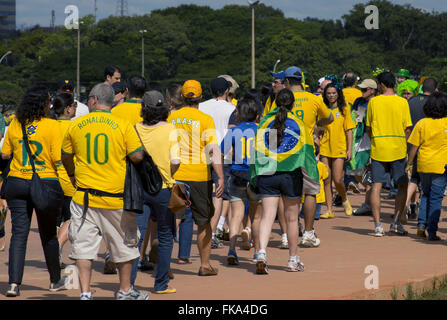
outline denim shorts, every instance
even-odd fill
[[[259,191],[259,195],[261,198],[268,197],[277,197],[282,196],[286,198],[294,199],[302,197],[303,183],[303,177],[301,169],[292,172],[278,172],[273,175],[257,176],[257,186]]]
[[[250,186],[249,181],[247,181],[244,183],[240,183],[241,180],[234,176],[230,175],[229,182],[229,188],[230,202],[241,201],[247,201],[252,203],[256,203],[260,200],[258,196],[255,192]]]
[[[394,182],[398,185],[408,183],[408,177],[405,170],[407,163],[406,158],[390,162],[383,162],[372,159],[371,166],[371,174],[373,183],[387,183],[386,173],[390,173]]]
[[[229,180],[230,174],[231,164],[225,164],[223,165],[224,179],[224,190],[222,195],[222,199],[225,200],[230,200],[229,189]],[[215,185],[216,187],[218,181],[218,177],[212,166],[211,167],[211,172],[213,184],[213,192],[212,196],[215,197]]]

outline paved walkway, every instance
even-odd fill
[[[254,251],[238,251],[241,263],[235,267],[226,265],[228,242],[224,248],[212,250],[212,265],[219,267],[219,275],[215,277],[198,277],[199,257],[194,236],[192,252],[192,265],[179,265],[176,258],[178,247],[174,247],[172,267],[175,278],[169,284],[177,289],[177,294],[165,295],[150,294],[150,299],[157,300],[183,299],[188,300],[209,300],[246,299],[250,300],[340,299],[360,299],[371,293],[382,293],[381,298],[391,298],[389,292],[382,291],[411,282],[416,282],[447,274],[447,220],[445,216],[447,208],[447,199],[445,199],[440,225],[439,234],[445,240],[437,243],[429,243],[416,237],[416,221],[410,221],[406,227],[409,232],[409,237],[389,236],[378,238],[372,237],[373,225],[372,217],[345,217],[341,207],[336,209],[336,219],[317,221],[315,227],[322,244],[319,248],[300,248],[298,252],[306,267],[304,273],[289,273],[285,271],[288,258],[288,250],[279,250],[280,238],[278,223],[274,225],[273,238],[267,251],[270,275],[255,275],[255,265],[251,260]],[[26,264],[21,292],[21,296],[14,299],[79,299],[79,290],[66,290],[54,293],[48,291],[49,279],[44,260],[35,218],[29,238]],[[102,247],[99,261],[95,261],[93,266],[92,285],[95,299],[113,299],[115,291],[118,287],[118,275],[102,275],[104,251]],[[0,252],[0,300],[11,299],[4,296],[8,283],[8,251]],[[366,266],[376,266],[379,273],[379,290],[365,290],[365,279],[369,276],[365,272]],[[154,278],[152,272],[138,273],[137,289],[153,291]],[[382,200],[383,220],[386,232],[389,228],[394,201]],[[357,209],[363,200],[363,196],[349,194],[353,207]],[[68,264],[73,263],[67,258],[70,245],[67,243],[62,260]],[[6,225],[8,249],[11,225],[9,215]]]

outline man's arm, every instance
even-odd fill
[[[224,188],[224,180],[223,167],[221,159],[221,154],[219,146],[216,144],[211,144],[209,150],[209,154],[211,159],[212,165],[213,168],[218,177],[218,184],[216,187],[216,197],[219,198],[223,194]]]
[[[144,154],[142,150],[138,150],[140,151],[136,151],[128,155],[129,158],[134,164],[138,164],[143,160]]]
[[[407,139],[407,142],[410,136],[412,131],[411,132],[411,127],[407,127],[405,130],[406,141]]]
[[[74,156],[70,154],[62,153],[61,157],[62,163],[64,166],[68,176],[70,179],[70,180],[74,187],[76,187],[74,175],[75,169],[74,160]]]
[[[318,128],[319,127],[323,127],[326,126],[330,124],[334,121],[334,116],[333,118],[332,112],[329,117],[325,119],[319,119],[317,123]]]
[[[366,125],[366,130],[367,134],[371,141],[372,135],[371,127],[367,126]]]

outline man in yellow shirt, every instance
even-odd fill
[[[394,180],[398,187],[398,191],[395,202],[395,215],[394,220],[390,227],[390,232],[402,235],[408,235],[400,222],[399,218],[404,212],[408,182],[408,178],[405,172],[407,149],[407,140],[410,134],[410,128],[412,125],[409,107],[407,100],[396,95],[394,89],[396,81],[394,75],[390,72],[383,72],[377,77],[379,91],[382,95],[372,98],[369,102],[367,109],[366,125],[368,134],[371,140],[371,146],[372,172],[371,172],[373,183],[371,194],[371,204],[375,225],[375,236],[380,237],[385,235],[380,219],[380,193],[382,186],[386,181],[386,173],[391,172]]]
[[[126,172],[126,156],[134,163],[142,162],[143,156],[141,143],[134,129],[129,122],[121,119],[110,112],[114,97],[113,87],[103,83],[95,86],[90,93],[88,101],[91,113],[75,120],[67,131],[62,146],[62,160],[67,173],[76,189],[71,202],[71,222],[69,230],[69,237],[72,243],[71,259],[76,260],[81,288],[81,300],[92,300],[90,288],[92,262],[96,257],[103,238],[111,255],[111,260],[119,266],[120,289],[116,294],[116,300],[147,300],[149,294],[137,291],[130,285],[130,276],[134,259],[140,256],[137,246],[139,236],[136,221],[135,213],[123,211],[123,201],[124,183]]]
[[[216,197],[221,197],[224,187],[224,177],[220,149],[218,145],[216,130],[212,117],[198,110],[202,95],[202,89],[200,83],[194,80],[188,80],[183,85],[182,92],[185,102],[185,106],[170,115],[167,121],[176,126],[179,133],[180,156],[181,160],[180,169],[175,173],[174,178],[189,185],[192,216],[198,227],[197,244],[201,260],[201,266],[199,270],[199,276],[217,276],[218,270],[210,265],[211,243],[212,238],[211,219],[214,214],[214,208],[212,200],[213,186],[209,161],[218,177],[216,188]]]
[[[348,72],[350,73],[345,74],[343,78],[343,93],[346,102],[349,107],[352,108],[356,99],[362,97],[362,92],[358,89],[357,88],[357,84],[359,79],[357,75],[352,72]]]
[[[277,73],[270,73],[273,77],[274,78],[272,82],[272,89],[274,97],[270,96],[267,100],[264,107],[264,111],[262,115],[263,117],[274,109],[275,106],[276,109],[276,104],[274,105],[274,101],[276,97],[276,96],[279,92],[280,91],[285,88],[285,84],[284,83],[285,79],[284,75],[284,71],[281,71]]]
[[[147,84],[146,80],[142,76],[135,75],[127,79],[127,84],[129,99],[125,100],[125,102],[119,105],[114,107],[111,112],[115,115],[130,122],[132,126],[136,125],[138,123],[143,121],[143,118],[141,116],[141,104],[143,96],[147,89]]]

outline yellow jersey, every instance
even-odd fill
[[[77,187],[95,189],[110,193],[123,193],[126,171],[126,156],[142,149],[141,143],[132,125],[128,122],[106,110],[97,109],[88,114],[74,120],[65,136],[61,152],[75,156],[75,178]],[[123,199],[114,197],[100,197],[89,194],[89,207],[112,209],[123,209]],[[72,199],[78,204],[83,205],[84,192],[77,190]]]
[[[196,108],[188,107],[184,107],[169,116],[168,121],[174,125],[178,131],[178,136],[177,141],[179,142],[180,150],[181,163],[180,167],[173,177],[177,180],[188,181],[211,181],[211,174],[209,165],[210,161],[209,157],[205,149],[208,145],[218,144],[217,136],[214,122],[212,117],[200,111]]]
[[[273,107],[274,99],[273,100],[271,96],[269,96],[266,102],[264,107],[264,111],[262,115],[262,117],[263,117],[274,109]],[[275,103],[275,107],[276,109],[276,105]]]
[[[170,188],[175,184],[175,180],[171,174],[171,162],[180,160],[179,146],[177,141],[178,133],[176,127],[170,123],[151,128],[148,128],[140,123],[135,127],[140,136],[144,146],[158,168],[163,178],[163,188]]]
[[[445,171],[445,167],[447,163],[447,117],[439,119],[425,118],[417,122],[408,141],[411,144],[419,147],[417,161],[417,171],[423,173],[428,173],[443,174]]]
[[[353,106],[356,99],[363,96],[362,91],[356,88],[345,88],[343,90],[342,89],[346,104],[351,107]]]
[[[60,134],[54,134],[54,130],[60,126],[56,120],[46,118],[45,118],[27,125],[25,129],[28,137],[31,152],[33,156],[36,171],[41,179],[58,179],[57,166],[61,166],[60,162],[61,158],[60,147],[62,138]],[[30,180],[32,179],[32,168],[24,142],[23,138],[22,127],[17,118],[14,118],[10,124],[7,132],[1,152],[5,154],[9,154],[13,156],[10,166],[9,176]]]
[[[343,108],[343,113],[342,115],[338,107],[330,108],[330,111],[334,118],[333,122],[324,128],[324,134],[320,143],[320,155],[331,158],[345,158],[347,150],[347,143],[346,132],[355,128],[356,125],[351,116],[351,107],[348,105]]]
[[[407,152],[407,148],[405,130],[412,125],[408,101],[400,96],[395,95],[389,96],[381,95],[373,98],[369,101],[367,109],[366,126],[371,128],[371,158],[377,161],[390,162],[406,158]]]
[[[76,190],[70,180],[64,166],[58,166],[58,170],[59,180],[65,196],[69,197],[73,196]],[[60,119],[58,120],[57,120],[60,126],[61,142],[61,146],[64,137],[72,123],[72,121],[68,119]],[[62,147],[58,148],[62,150]]]
[[[143,121],[143,118],[141,116],[141,108],[142,110],[141,100],[136,100],[128,99],[130,100],[125,100],[125,102],[115,107],[111,110],[112,114],[113,114],[119,117],[128,121],[129,121],[132,126],[137,124],[138,123]]]

